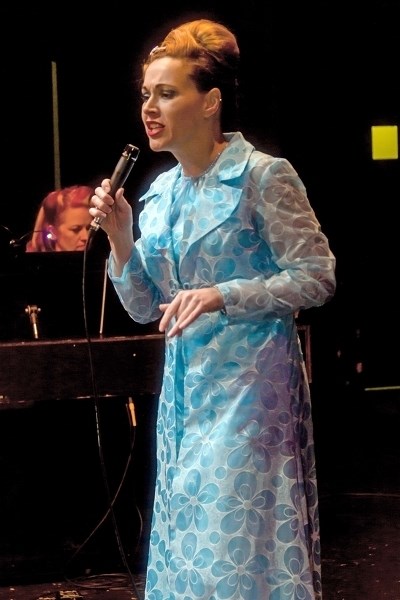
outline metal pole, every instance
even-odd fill
[[[53,60],[51,64],[52,76],[52,95],[53,117],[53,142],[54,164],[54,181],[55,189],[61,188],[60,159],[59,136],[59,128],[58,105],[57,73],[57,64]]]

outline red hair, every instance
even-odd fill
[[[74,185],[69,187],[58,189],[50,192],[43,200],[39,209],[36,220],[32,237],[28,243],[26,249],[27,252],[34,252],[55,251],[55,242],[51,235],[51,228],[57,225],[60,214],[67,209],[84,207],[88,209],[90,205],[90,199],[93,194],[93,189],[85,185]]]

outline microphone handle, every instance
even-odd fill
[[[118,189],[123,186],[133,167],[138,157],[140,150],[135,146],[131,144],[127,144],[115,168],[110,180],[111,186],[109,194],[113,197]],[[90,231],[94,232],[98,230],[103,219],[102,217],[97,217],[92,220],[90,227]]]

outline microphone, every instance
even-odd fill
[[[123,186],[133,167],[138,157],[140,150],[135,146],[131,144],[127,144],[124,149],[111,177],[110,184],[111,182],[111,188],[109,194],[113,197],[118,189]],[[90,224],[90,232],[96,232],[99,228],[103,219],[100,217],[95,217]]]

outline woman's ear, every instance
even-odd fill
[[[209,117],[217,113],[220,108],[222,100],[221,93],[218,88],[213,88],[206,93],[205,117]]]

